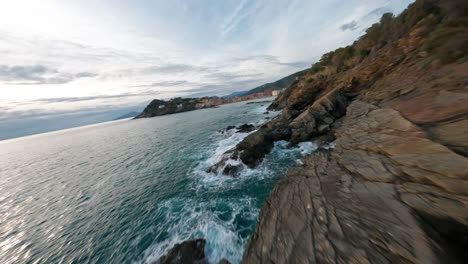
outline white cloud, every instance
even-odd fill
[[[235,90],[245,90],[280,78],[309,65],[325,52],[350,43],[360,35],[366,27],[377,21],[382,12],[390,10],[400,12],[411,0],[377,0],[372,2],[360,0],[338,1],[311,1],[305,0],[283,1],[266,1],[210,0],[199,2],[184,0],[173,1],[113,0],[94,1],[90,0],[65,1],[59,0],[2,0],[0,4],[0,53],[2,57],[0,68],[0,113],[10,116],[16,113],[73,111],[105,106],[111,107],[142,104],[156,97],[165,98],[191,95],[223,95]],[[348,30],[341,30],[345,24]]]

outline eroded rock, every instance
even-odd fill
[[[335,149],[331,150],[320,149],[302,160],[305,166],[289,170],[287,177],[280,181],[270,194],[261,211],[256,230],[247,244],[242,263],[466,263],[463,249],[467,247],[468,227],[468,159],[433,141],[427,139],[425,132],[394,110],[357,101],[348,106],[346,118],[336,132]]]
[[[165,255],[155,262],[154,264],[209,264],[205,258],[205,252],[204,250],[206,241],[203,239],[197,239],[193,240],[182,242],[184,243],[177,244]]]

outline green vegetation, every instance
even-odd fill
[[[360,55],[361,57],[365,57],[369,55],[371,51],[367,49],[364,49],[360,50]]]
[[[309,69],[308,73],[313,74],[315,74],[324,70],[326,68],[324,67],[319,64],[314,64],[310,70]]]
[[[465,26],[468,25],[468,3],[461,1],[452,6],[452,11],[450,16],[440,17],[440,24],[432,34],[424,46],[424,50],[426,51],[435,58],[440,60],[443,63],[450,63],[461,59],[468,54],[468,28]]]
[[[417,28],[419,30],[414,37],[418,37],[423,38],[431,36],[420,50],[426,51],[432,57],[429,59],[438,59],[443,63],[450,63],[458,60],[462,60],[468,53],[468,13],[468,3],[464,0],[452,0],[448,1],[436,0],[417,0],[398,16],[396,17],[391,13],[387,13],[383,14],[379,22],[368,28],[363,36],[359,40],[355,41],[352,45],[329,52],[323,55],[321,59],[310,68],[299,73],[298,76],[318,74],[328,68],[336,69],[336,72],[345,71],[358,63],[371,54],[373,50],[378,50],[387,45],[396,45],[399,40]]]
[[[146,114],[154,116],[168,113],[179,112],[191,110],[195,109],[196,104],[200,102],[200,99],[196,98],[185,98],[177,97],[167,101],[155,99],[144,109],[143,114]]]

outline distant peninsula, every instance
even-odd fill
[[[140,114],[139,113],[139,112],[132,111],[132,112],[127,113],[116,118],[113,120],[118,120],[123,119],[132,118]]]

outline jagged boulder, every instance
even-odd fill
[[[174,246],[168,253],[157,260],[154,264],[208,264],[205,258],[205,252],[204,250],[206,241],[203,239],[192,240],[183,242]]]
[[[258,130],[249,135],[234,148],[226,152],[221,160],[207,169],[206,172],[216,174],[221,171],[227,176],[236,177],[243,168],[243,164],[232,165],[228,164],[229,160],[241,161],[242,163],[251,168],[257,166],[262,160],[265,155],[270,152],[275,141],[282,140],[288,140],[292,134],[286,119],[280,117],[272,120],[258,129]]]
[[[256,128],[256,126],[251,124],[244,124],[235,128],[239,129],[238,130],[237,133],[246,133],[254,131]]]
[[[295,143],[311,139],[313,137],[325,134],[331,129],[332,124],[346,113],[346,108],[350,101],[350,99],[346,96],[344,92],[339,89],[333,90],[316,101],[289,124],[292,132],[291,141]]]

